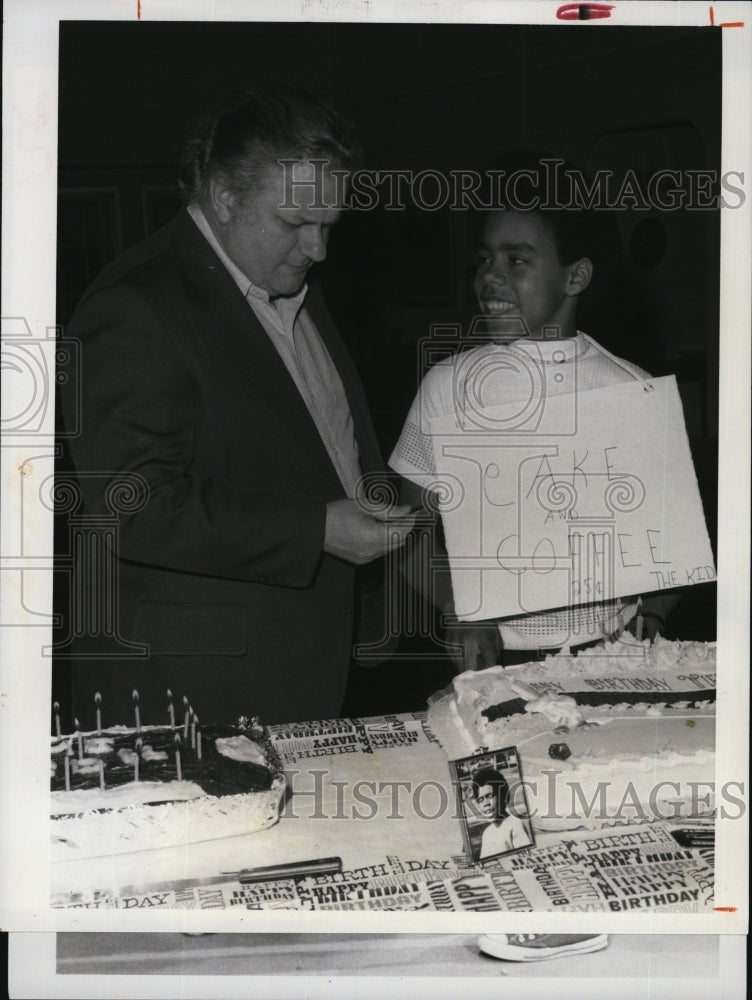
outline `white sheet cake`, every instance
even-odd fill
[[[712,815],[715,768],[715,644],[667,641],[659,637],[656,641],[602,643],[573,657],[566,652],[508,669],[500,667],[458,675],[451,687],[429,698],[429,723],[451,759],[468,756],[479,750],[517,746],[532,824],[538,830],[570,829],[628,822]],[[518,789],[515,802],[520,812],[523,808]]]
[[[143,727],[138,733],[134,728],[114,727],[98,733],[81,733],[80,755],[78,734],[51,741],[51,860],[61,861],[127,853],[255,832],[275,824],[287,786],[275,753],[261,728],[201,727],[200,750],[188,740],[181,743],[179,772],[174,730],[170,727]]]

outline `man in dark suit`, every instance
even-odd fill
[[[132,718],[132,691],[137,689],[143,722],[166,719],[168,688],[179,708],[185,695],[202,721],[234,721],[239,714],[257,715],[266,723],[337,716],[342,704],[358,615],[356,569],[402,544],[413,523],[404,507],[372,513],[355,498],[362,475],[379,471],[382,464],[359,378],[308,269],[326,256],[328,234],[342,212],[345,176],[355,165],[356,146],[348,126],[332,108],[302,93],[285,88],[258,88],[241,95],[201,121],[186,144],[181,180],[187,206],[169,225],[107,267],[86,292],[68,331],[81,342],[81,434],[70,442],[86,518],[116,519],[115,585],[106,586],[79,557],[79,582],[74,589],[73,711],[84,727],[93,719],[95,693],[100,693],[105,723],[128,723]],[[102,656],[101,630],[91,626],[95,616],[111,622],[112,652]],[[78,400],[63,387],[63,412],[71,416]]]

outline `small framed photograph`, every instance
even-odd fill
[[[529,848],[535,844],[517,747],[509,747],[485,752],[450,762],[458,803],[458,814],[462,823],[464,845],[469,858],[475,863],[481,863]]]

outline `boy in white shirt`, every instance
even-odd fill
[[[518,403],[521,411],[544,403],[551,396],[584,391],[649,376],[637,366],[616,358],[576,328],[577,303],[593,277],[593,264],[589,255],[593,228],[592,211],[553,204],[548,187],[551,175],[540,160],[517,156],[518,176],[531,184],[523,199],[518,182],[512,186],[520,201],[537,207],[524,210],[513,200],[486,215],[474,288],[488,342],[442,361],[427,371],[388,464],[404,477],[403,501],[437,511],[441,480],[437,473],[431,433],[425,432],[431,419],[449,414],[460,416],[502,403]],[[450,654],[460,670],[521,662],[562,647],[583,645],[620,634],[642,609],[645,636],[655,637],[675,601],[673,595],[652,596],[643,602],[638,596],[591,602],[484,623],[461,625],[453,619],[454,606],[449,573],[428,573],[424,563],[418,579],[431,582],[429,598],[444,613],[449,644],[462,654]]]
[[[489,342],[440,362],[425,375],[389,464],[405,478],[403,501],[439,511],[436,489],[440,489],[431,435],[425,432],[432,418],[515,401],[524,409],[559,394],[580,392],[647,376],[639,367],[614,357],[576,328],[577,305],[593,276],[588,212],[555,206],[546,187],[551,175],[541,163],[523,159],[517,165],[535,174],[532,187],[540,208],[531,211],[504,204],[486,216],[474,289]],[[657,635],[676,600],[672,594],[653,595],[644,601],[638,596],[589,603],[465,626],[453,621],[454,604],[449,573],[429,572],[426,561],[444,552],[426,552],[416,548],[423,565],[412,568],[414,583],[443,611],[448,624],[447,641],[461,652],[452,656],[459,670],[528,661],[548,650],[619,635],[640,611],[648,637]],[[499,959],[528,962],[590,953],[607,947],[608,936],[601,934],[484,934],[479,939],[480,950]],[[485,781],[475,795],[493,792]],[[481,844],[481,857],[488,853]]]

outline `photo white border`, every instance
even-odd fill
[[[55,934],[45,933],[10,934],[10,983],[14,1000],[69,998],[73,1000],[98,1000],[104,995],[110,1000],[164,1000],[172,997],[188,1000],[213,997],[268,1000],[382,1000],[386,996],[398,1000],[455,1000],[459,997],[481,993],[486,1000],[524,995],[526,1000],[584,1000],[606,997],[610,1000],[632,1000],[647,996],[655,1000],[746,1000],[746,941],[742,935],[719,936],[717,974],[676,978],[651,976],[649,955],[641,975],[625,974],[623,978],[576,975],[579,966],[575,960],[565,975],[535,976],[515,975],[514,963],[488,962],[488,975],[467,977],[298,975],[256,976],[247,973],[231,975],[166,975],[74,974],[57,972]],[[176,953],[164,956],[174,962]]]
[[[620,25],[707,26],[711,8],[717,30],[723,31],[723,169],[745,170],[745,204],[722,215],[721,257],[718,599],[718,713],[727,723],[717,729],[718,774],[748,784],[748,702],[749,568],[749,397],[751,288],[750,108],[750,50],[752,10],[746,2],[699,4],[617,2],[608,20],[578,23],[556,21],[558,3],[476,0],[460,6],[448,0],[400,2],[340,0],[274,0],[226,0],[214,3],[143,0],[6,0],[4,32],[2,317],[24,317],[37,342],[47,337],[55,316],[57,152],[58,27],[60,20],[137,21],[157,21],[204,20],[208,8],[212,21],[465,22],[560,25],[561,30],[603,30]],[[52,469],[54,422],[51,406],[34,441],[4,441],[0,452],[4,515],[0,523],[3,564],[0,594],[2,661],[0,668],[0,780],[4,803],[0,819],[2,927],[14,930],[227,930],[340,932],[351,931],[434,932],[568,930],[573,920],[571,913],[470,914],[242,912],[153,912],[54,910],[49,908],[48,783],[50,660],[40,656],[40,646],[50,641],[27,608],[51,607],[52,515],[39,506],[23,511],[27,519],[21,539],[19,491],[28,479],[28,494]],[[716,906],[737,908],[732,912],[705,914],[578,914],[578,930],[665,933],[742,933],[746,931],[747,820],[718,824],[716,866]],[[15,413],[20,401],[9,392],[3,396],[4,413]],[[54,359],[54,340],[43,346],[50,369]],[[739,21],[742,28],[721,28],[722,23]]]

